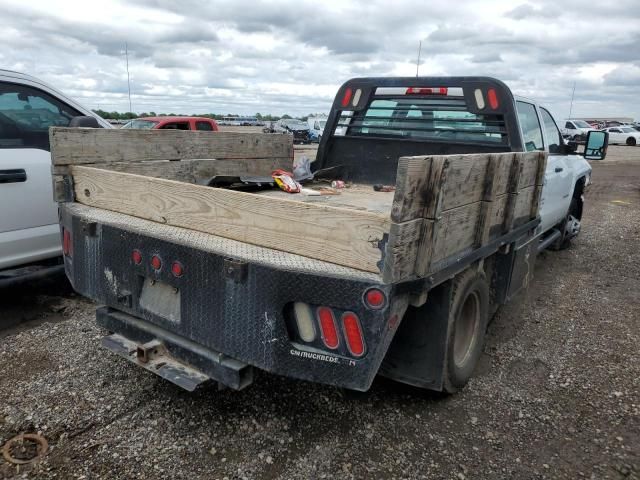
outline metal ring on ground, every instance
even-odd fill
[[[18,465],[31,463],[40,459],[48,452],[48,442],[44,437],[38,434],[31,434],[27,433],[18,435],[12,438],[5,443],[2,449],[3,456],[6,461]],[[12,447],[17,446],[18,442],[24,442],[25,439],[36,444],[37,453],[33,458],[25,459],[15,458],[11,452]]]

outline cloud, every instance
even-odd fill
[[[0,28],[3,33],[0,67],[21,70],[39,77],[90,107],[121,111],[128,108],[124,44],[128,45],[133,108],[137,111],[200,113],[277,113],[302,114],[329,110],[333,96],[343,82],[355,76],[415,75],[418,43],[422,39],[421,75],[493,75],[507,82],[513,91],[545,102],[560,117],[568,110],[572,86],[576,82],[575,113],[595,116],[599,112],[640,117],[640,106],[635,100],[640,81],[637,74],[640,63],[640,13],[635,0],[619,0],[603,9],[585,9],[583,0],[545,0],[515,4],[493,0],[460,0],[453,9],[450,4],[407,0],[338,1],[282,0],[278,1],[158,0],[83,2],[76,0],[34,0],[27,2],[0,0]]]
[[[530,19],[535,17],[546,18],[557,18],[561,11],[562,10],[555,5],[548,5],[544,8],[535,7],[530,4],[526,3],[518,6],[506,13],[505,16],[511,18],[518,20]]]

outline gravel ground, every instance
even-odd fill
[[[501,479],[586,478],[599,479],[640,478],[640,222],[640,161],[618,162],[614,159],[594,164],[594,184],[589,192],[583,232],[568,251],[543,253],[536,264],[536,278],[527,293],[499,311],[489,329],[488,343],[475,376],[462,392],[448,398],[379,379],[368,395],[358,399],[345,399],[333,388],[261,374],[255,384],[243,392],[219,391],[212,387],[190,394],[97,347],[103,332],[93,324],[94,304],[67,291],[53,292],[50,286],[5,294],[0,307],[0,317],[25,312],[27,323],[0,334],[0,444],[20,432],[40,432],[49,440],[50,452],[43,462],[18,469],[7,463],[0,463],[0,478],[282,478],[384,478]]]

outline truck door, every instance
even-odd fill
[[[571,198],[570,184],[572,180],[567,162],[567,156],[561,154],[559,132],[552,118],[553,128],[557,132],[554,140],[547,140],[547,144],[552,141],[553,147],[545,146],[542,125],[535,104],[517,100],[517,111],[520,124],[522,129],[523,139],[526,151],[541,150],[549,151],[539,211],[541,218],[540,230],[545,231],[561,221],[565,216],[569,206]]]
[[[545,177],[551,178],[550,183],[554,187],[553,200],[548,201],[545,210],[541,208],[542,228],[546,230],[564,219],[569,210],[573,192],[574,183],[575,161],[583,162],[581,155],[567,154],[563,146],[564,142],[560,134],[558,127],[549,111],[544,108],[540,107],[540,112],[543,126],[546,148],[549,153]],[[548,203],[553,203],[554,208],[550,211]],[[547,211],[553,212],[546,219]],[[545,186],[542,192],[542,197],[545,197]]]
[[[30,86],[2,81],[0,85],[0,267],[54,256],[60,248],[57,208],[57,204],[53,201],[51,175],[51,162],[49,150],[49,126],[67,126],[72,118],[82,114],[45,92]]]

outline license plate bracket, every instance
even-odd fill
[[[143,284],[139,301],[139,306],[143,309],[175,324],[180,324],[181,320],[180,295],[180,289],[163,282],[145,277]]]

